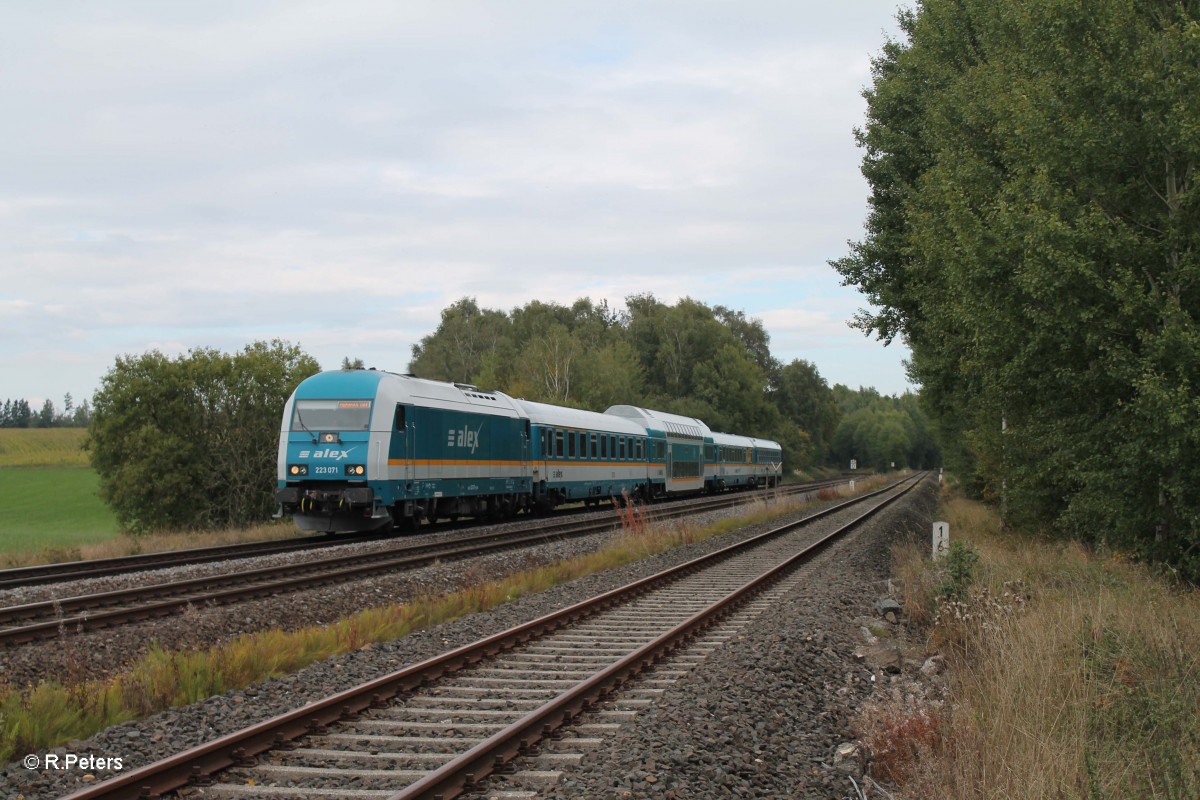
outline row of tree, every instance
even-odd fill
[[[909,393],[900,397],[882,396],[872,388],[853,390],[841,385],[835,385],[832,390],[838,404],[840,418],[831,443],[833,462],[842,465],[855,461],[861,466],[881,471],[905,467],[931,467],[940,464],[940,452],[917,396]]]
[[[27,399],[6,399],[0,409],[0,428],[39,428],[62,427],[87,427],[90,421],[91,410],[86,398],[79,406],[75,406],[71,393],[66,393],[62,412],[58,411],[50,398],[44,401],[39,411],[35,413]]]
[[[1060,530],[1168,561],[1193,580],[1200,580],[1200,193],[1197,188],[1200,142],[1200,7],[1171,0],[1031,0],[1019,4],[989,0],[927,0],[898,17],[907,40],[889,43],[875,61],[867,124],[858,134],[872,196],[866,237],[834,266],[879,309],[859,316],[859,326],[887,341],[900,335],[912,348],[911,372],[950,450],[947,457],[985,494],[1003,498],[1010,523],[1050,521]]]
[[[685,298],[670,306],[647,294],[627,297],[625,311],[618,312],[584,298],[569,307],[535,301],[507,312],[480,308],[473,298],[463,298],[444,310],[438,328],[414,346],[410,370],[420,377],[469,383],[538,401],[599,410],[614,404],[640,405],[704,420],[712,429],[773,439],[783,444],[786,469],[807,469],[830,460],[841,415],[833,392],[812,363],[797,359],[785,365],[770,354],[769,337],[759,320],[747,319],[742,312]],[[888,459],[862,448],[861,463],[884,467],[894,461],[898,467],[926,465],[937,451],[924,423],[906,431],[913,437],[926,436],[921,448],[906,438],[904,452],[889,451]],[[848,463],[849,443],[838,454],[839,462]],[[870,438],[864,429],[860,443]]]

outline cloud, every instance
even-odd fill
[[[617,305],[629,294],[650,292],[668,302],[686,295],[762,317],[780,354],[796,358],[841,346],[829,364],[868,356],[899,367],[900,352],[873,344],[842,324],[862,302],[824,265],[861,234],[866,192],[851,131],[862,119],[861,89],[870,79],[868,57],[895,27],[891,0],[871,0],[823,7],[769,0],[740,3],[615,0],[604,4],[551,2],[281,2],[157,4],[114,0],[101,4],[25,4],[10,9],[0,36],[0,112],[9,123],[0,135],[0,278],[1,373],[10,394],[88,393],[116,355],[160,346],[238,348],[256,338],[298,340],[330,367],[349,354],[395,370],[405,368],[411,344],[435,328],[442,307],[463,295],[506,310],[535,298],[566,303],[585,295]]]

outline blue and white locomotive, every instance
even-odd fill
[[[775,442],[712,432],[701,420],[619,404],[599,413],[516,399],[502,393],[375,370],[345,370],[319,373],[301,382],[284,407],[279,449],[277,498],[281,514],[291,514],[301,529],[317,531],[363,531],[462,516],[506,516],[574,501],[591,504],[626,495],[644,499],[691,492],[775,485],[780,475],[781,450]]]

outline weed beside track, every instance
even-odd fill
[[[953,498],[943,509],[959,554],[936,567],[928,560],[928,544],[902,546],[893,551],[911,633],[919,630],[928,651],[943,655],[946,665],[944,703],[919,702],[912,692],[882,698],[859,717],[859,733],[874,749],[873,777],[890,785],[897,798],[1011,798],[1084,797],[1094,800],[1134,797],[1171,799],[1200,797],[1200,592],[1177,586],[1120,557],[1088,551],[1078,544],[1001,531],[997,515],[979,504]]]

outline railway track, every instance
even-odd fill
[[[330,546],[394,538],[394,534],[370,533],[366,534],[333,536],[325,535],[204,547],[183,550],[167,551],[112,558],[56,563],[0,570],[0,590],[29,586],[109,576],[141,571],[293,552]]]
[[[111,558],[37,565],[0,570],[0,590],[124,574],[134,572],[294,552],[347,544],[376,541],[397,538],[394,532],[359,534],[322,535],[276,540],[251,542],[158,552]],[[845,480],[814,482],[797,486],[806,490],[813,490],[846,482]]]
[[[614,529],[621,524],[614,515],[599,519],[550,521],[503,532],[473,533],[434,543],[406,544],[399,540],[397,545],[365,557],[361,554],[331,556],[307,562],[233,571],[216,575],[89,594],[0,608],[0,646],[11,646],[54,638],[65,634],[98,629],[183,613],[190,608],[229,604],[381,574],[418,568],[439,561],[465,558],[513,548],[536,546],[554,539],[582,536]],[[742,503],[759,495],[740,493],[721,496],[679,506],[657,506],[656,515],[664,517],[699,513]],[[798,492],[812,491],[814,487],[800,486],[789,491]]]
[[[770,607],[774,597],[791,590],[798,566],[915,486],[922,476],[913,477],[491,637],[406,668],[69,795],[71,800],[154,797],[186,786],[184,796],[251,798],[379,797],[396,799],[449,798],[477,789],[487,777],[489,797],[530,797],[588,748],[599,746],[605,734],[647,705],[690,666]],[[810,523],[832,517],[835,531],[816,534]]]

